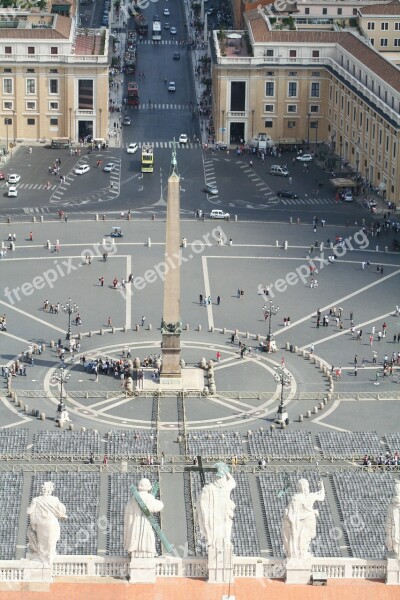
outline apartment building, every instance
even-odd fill
[[[243,32],[213,33],[212,56],[213,97],[213,119],[218,136],[234,145],[264,132],[276,144],[308,142],[312,148],[323,142],[349,162],[358,172],[379,189],[383,196],[399,205],[400,191],[399,147],[400,139],[400,71],[360,37],[349,31],[320,31],[272,30],[265,9],[251,11],[245,14],[246,28]]]
[[[388,4],[376,4],[368,6],[363,6],[358,9],[359,24],[364,34],[375,48],[381,52],[400,52],[400,2],[396,1]]]
[[[0,90],[0,136],[4,147],[19,142],[31,143],[61,137],[69,138],[75,142],[89,135],[100,138],[108,136],[109,33],[107,29],[93,30],[76,28],[75,19],[60,14],[40,13],[7,10],[0,12],[0,59],[2,64],[0,68],[1,81]]]

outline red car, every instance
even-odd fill
[[[5,178],[6,178],[4,173],[0,172],[0,180],[5,180]]]

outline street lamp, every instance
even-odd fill
[[[102,124],[101,120],[102,118],[102,110],[103,109],[99,108],[99,137],[101,140]]]
[[[225,112],[226,111],[222,110],[222,125],[221,129],[222,135],[222,142],[224,142],[225,126],[224,128],[225,118]]]
[[[317,153],[318,137],[318,128],[319,122],[317,121],[314,122],[315,134],[315,154]]]
[[[13,138],[14,147],[16,143],[16,112],[17,111],[13,110],[13,134],[14,140]]]
[[[5,118],[6,132],[6,155],[8,154],[9,142],[9,132],[8,127],[10,123],[11,119],[7,117]]]
[[[309,112],[307,115],[308,122],[307,137],[307,150],[311,149],[310,148],[310,116],[311,116]]]
[[[287,425],[289,424],[289,420],[287,411],[284,405],[284,387],[290,384],[291,380],[291,375],[285,369],[284,365],[277,367],[281,373],[275,373],[274,377],[277,382],[281,385],[280,401],[275,419],[275,423],[281,424],[285,423]]]
[[[69,298],[68,302],[64,305],[62,307],[63,312],[67,314],[68,314],[68,328],[66,336],[66,339],[68,343],[68,346],[70,346],[71,334],[71,316],[73,312],[77,312],[78,308],[77,304],[72,304],[71,298]]]
[[[341,138],[340,143],[340,158],[339,156],[340,160],[340,171],[342,168],[342,149],[343,143]]]
[[[271,351],[271,342],[273,341],[272,326],[272,315],[276,315],[277,314],[279,310],[279,306],[274,306],[271,299],[270,301],[269,299],[269,306],[268,308],[265,304],[264,308],[263,306],[264,314],[268,314],[269,323],[268,327],[267,342],[267,351]]]
[[[63,386],[66,384],[70,377],[70,372],[66,371],[64,367],[60,367],[60,372],[54,372],[51,379],[51,383],[55,384],[58,383],[60,384],[60,403],[63,402],[64,396],[63,390]]]
[[[254,114],[255,110],[253,108],[252,111],[252,117],[251,134],[252,139],[254,135]]]
[[[72,108],[69,108],[69,138],[72,143]]]

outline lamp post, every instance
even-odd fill
[[[62,306],[62,311],[63,309],[64,313],[68,314],[68,328],[66,336],[66,339],[68,344],[66,345],[70,346],[71,336],[71,316],[73,312],[78,310],[78,306],[76,304],[72,304],[71,298],[70,297],[68,301],[66,304]]]
[[[221,129],[222,135],[222,142],[224,142],[225,126],[224,127],[225,121],[225,110],[222,110],[222,125]]]
[[[51,383],[55,384],[58,383],[60,384],[60,402],[62,402],[64,398],[63,388],[64,388],[65,383],[69,380],[70,376],[70,372],[66,371],[64,367],[60,367],[60,372],[54,372],[52,378]]]
[[[6,155],[8,154],[9,142],[9,132],[8,128],[10,119],[7,117],[5,118],[6,132]]]
[[[339,156],[340,162],[340,171],[342,168],[342,149],[343,143],[341,139],[340,141],[340,145],[339,143],[340,149],[340,158]]]
[[[273,339],[272,328],[272,315],[276,315],[277,314],[279,310],[279,306],[277,306],[273,305],[272,300],[269,300],[269,307],[265,306],[263,307],[264,313],[265,315],[267,312],[269,321],[268,327],[267,342],[267,351],[270,352]]]
[[[310,148],[310,113],[308,113],[307,116],[308,121],[307,132],[307,150],[311,149]]]
[[[315,134],[315,154],[317,153],[318,139],[318,128],[319,122],[317,121],[314,122]]]
[[[253,108],[251,112],[252,113],[252,117],[251,132],[251,136],[253,139],[254,133],[254,114],[255,110]]]
[[[72,143],[72,108],[69,108],[69,138]]]
[[[291,375],[286,371],[283,365],[276,368],[281,372],[276,372],[274,376],[276,381],[281,385],[280,401],[275,419],[275,423],[281,424],[285,423],[287,426],[289,423],[288,414],[286,409],[284,405],[284,387],[290,384],[291,380]]]
[[[12,122],[13,126],[13,141],[15,147],[16,141],[16,112],[17,111],[13,110],[13,118]]]
[[[102,116],[102,110],[103,109],[99,108],[99,138],[103,137],[102,136],[101,134],[102,132],[102,120],[101,122]]]

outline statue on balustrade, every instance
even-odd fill
[[[309,489],[309,482],[304,479],[300,479],[297,483],[297,492],[292,497],[285,511],[283,519],[283,542],[285,553],[287,558],[305,559],[311,556],[310,547],[311,541],[316,537],[316,518],[319,512],[313,508],[315,502],[325,500],[325,492],[322,480],[319,483],[319,492],[311,493]]]
[[[208,547],[215,548],[221,544],[227,546],[231,544],[231,539],[235,505],[233,501],[230,497],[231,492],[235,489],[236,483],[230,472],[228,465],[222,462],[218,462],[215,466],[217,470],[215,480],[211,483],[204,486],[198,500],[198,506],[197,511],[200,530],[206,539]]]
[[[395,485],[394,494],[389,505],[387,514],[386,525],[386,546],[388,551],[394,554],[397,559],[400,559],[400,482],[396,482]]]
[[[157,556],[154,529],[158,534],[162,532],[154,521],[153,515],[162,511],[164,507],[164,503],[155,498],[155,493],[150,482],[147,478],[142,478],[139,483],[137,489],[132,485],[132,491],[135,495],[128,502],[125,509],[124,526],[124,548],[129,553],[132,558],[151,558]]]
[[[30,521],[27,534],[29,545],[29,552],[36,558],[40,560],[44,563],[50,563],[56,555],[56,545],[60,537],[60,530],[59,519],[67,519],[66,508],[52,493],[55,485],[51,482],[44,482],[41,489],[41,495],[33,499],[27,511]]]

